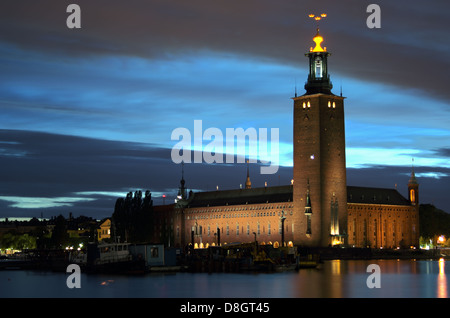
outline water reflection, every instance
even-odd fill
[[[194,298],[198,297],[227,298],[237,297],[242,298],[362,298],[392,297],[399,298],[428,298],[449,297],[447,285],[449,278],[446,274],[450,267],[445,265],[448,260],[340,260],[326,261],[317,269],[302,269],[298,271],[268,274],[196,273],[151,274],[142,276],[90,275],[82,274],[80,289],[68,289],[66,285],[67,274],[63,273],[32,271],[0,271],[0,297],[81,297],[85,298],[100,297],[161,297]],[[369,288],[366,283],[370,274],[366,268],[371,264],[377,264],[380,268],[381,288]]]
[[[445,271],[445,259],[437,261],[403,260],[373,260],[343,261],[335,260],[324,262],[318,270],[300,270],[296,278],[294,297],[335,298],[387,298],[394,297],[405,298],[414,297],[418,298],[422,297],[429,298],[440,297],[445,298],[449,297],[447,288],[448,280]],[[381,288],[369,288],[366,281],[372,273],[366,271],[370,264],[379,264]]]
[[[439,259],[439,271],[437,285],[437,297],[440,298],[446,298],[448,297],[447,290],[447,281],[445,273],[445,261],[443,258]]]

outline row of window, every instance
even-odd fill
[[[252,217],[260,217],[273,216],[277,216],[275,215],[281,216],[281,212],[276,213],[275,211],[271,211],[267,212],[247,213],[242,213],[220,214],[203,215],[203,214],[191,216],[186,215],[185,219],[187,220],[194,219],[192,220],[203,219],[221,219],[231,218]],[[290,215],[294,215],[293,214],[292,210],[288,211],[284,212]]]
[[[303,109],[310,108],[311,106],[311,104],[309,100],[305,102],[303,102],[302,107],[303,105]],[[336,104],[333,100],[333,102],[329,100],[327,104],[328,108],[336,108]]]
[[[254,206],[252,205],[248,207],[247,206],[243,207],[220,208],[210,209],[191,210],[191,209],[186,210],[186,213],[199,213],[218,212],[229,212],[238,211],[251,210],[272,209],[276,209],[293,208],[293,205],[273,206],[262,205]]]
[[[202,234],[206,234],[207,236],[216,235],[215,231],[219,226],[213,227],[213,232],[211,226],[212,225],[207,225],[207,229],[203,229],[202,226],[197,225],[191,227],[191,231],[193,231],[195,235],[201,236]],[[245,234],[247,235],[254,234],[261,235],[261,225],[258,221],[256,228],[256,232],[250,229],[250,224],[247,224]],[[236,230],[235,235],[240,235],[240,233],[244,233],[244,227],[239,225],[239,223],[236,223]],[[267,224],[267,235],[272,235],[272,225],[269,221]],[[225,224],[225,230],[224,235],[230,235],[230,224]],[[279,222],[278,227],[278,234],[282,235],[282,224],[283,223]],[[291,226],[292,234],[294,231],[294,223]],[[286,234],[288,231],[288,227],[286,224],[285,230]],[[179,228],[177,228],[177,237],[179,234]],[[263,225],[263,232],[265,235],[265,228]],[[222,232],[224,230],[222,226]]]
[[[211,245],[208,242],[204,243],[203,242],[197,243],[198,242],[194,243],[194,249],[202,249],[207,248],[211,246],[216,246],[216,243],[212,242]],[[260,245],[271,245],[275,248],[280,248],[278,247],[282,244],[277,241],[273,242],[272,241],[268,241],[267,243],[263,241],[264,242],[259,242]],[[284,244],[289,247],[294,247],[294,245],[292,241],[290,241]],[[220,245],[222,246],[226,246],[227,245],[227,241]],[[192,245],[192,243],[189,243],[189,245]]]
[[[397,218],[401,218],[403,216],[399,214],[395,215],[396,214],[392,215],[392,217],[398,216],[397,217]],[[352,213],[349,213],[349,217],[354,216],[358,216],[357,214],[353,215]],[[388,218],[391,218],[391,214],[390,213],[386,215],[388,215]],[[406,214],[406,218],[409,218],[410,214]],[[374,215],[373,217],[376,218],[378,218],[379,215]],[[415,218],[415,215],[413,214],[410,216],[413,218]],[[372,218],[372,215],[370,212],[369,217],[370,218]],[[359,212],[359,217],[362,217],[362,214],[360,213]],[[363,217],[365,218],[366,216],[365,214]],[[384,217],[386,217],[385,214]]]
[[[363,245],[370,245],[371,242],[376,245],[381,243],[382,245],[387,246],[388,238],[392,241],[392,246],[399,245],[401,241],[405,239],[405,235],[415,235],[416,230],[415,225],[410,226],[405,222],[395,222],[392,224],[385,222],[378,222],[375,220],[369,224],[365,221],[361,227],[357,225],[355,221],[349,227],[349,232],[352,233],[353,238],[353,242],[358,243],[356,240],[359,240],[363,242]],[[373,236],[368,238],[367,233],[370,233],[373,232]],[[358,235],[358,230],[362,237]]]
[[[377,210],[382,211],[380,210],[389,211],[397,211],[406,212],[410,211],[410,208],[407,207],[403,208],[387,208],[380,206],[373,207],[371,206],[355,206],[349,205],[348,208],[350,210]]]

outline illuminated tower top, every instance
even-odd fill
[[[312,46],[310,49],[310,52],[324,52],[326,51],[326,47],[324,48],[321,47],[321,43],[322,43],[324,39],[323,38],[319,33],[319,28],[317,28],[317,33],[313,40],[316,44],[316,45],[313,50]]]
[[[332,86],[328,72],[327,62],[327,58],[330,54],[325,47],[320,46],[324,40],[322,36],[320,35],[319,28],[317,28],[317,33],[312,40],[315,42],[315,48],[311,47],[309,52],[305,54],[309,59],[309,72],[308,79],[305,85],[306,95],[318,94],[319,93],[333,95],[331,92]]]

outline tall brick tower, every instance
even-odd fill
[[[317,28],[317,33],[313,40],[316,44],[306,55],[309,59],[309,74],[305,86],[306,94],[294,98],[294,112],[293,136],[294,148],[293,161],[294,165],[293,172],[294,183],[293,188],[294,213],[293,218],[294,243],[303,246],[327,246],[346,243],[347,221],[347,197],[345,145],[344,106],[344,97],[335,95],[331,92],[332,86],[328,72],[327,58],[331,55],[326,49],[321,47],[322,37]]]
[[[413,211],[414,215],[412,215],[409,219],[411,223],[407,226],[412,230],[410,231],[411,235],[410,242],[413,242],[413,244],[419,244],[419,207],[420,209],[419,202],[419,184],[415,176],[414,167],[412,169],[411,176],[408,183],[408,196],[410,203],[413,207]]]

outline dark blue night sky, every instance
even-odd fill
[[[2,1],[0,11],[0,217],[68,215],[69,212],[100,218],[112,215],[115,199],[135,190],[151,190],[155,204],[162,204],[162,195],[167,194],[166,203],[173,203],[181,175],[181,166],[171,162],[171,149],[177,142],[171,139],[171,132],[180,126],[194,132],[194,120],[202,120],[203,130],[213,127],[225,132],[227,128],[279,128],[279,172],[274,175],[261,175],[257,164],[250,164],[252,186],[289,184],[292,177],[292,119],[295,88],[302,95],[308,72],[308,60],[304,55],[309,49],[316,31],[316,22],[307,17],[309,13],[327,12],[327,18],[320,22],[320,31],[330,55],[329,66],[334,95],[342,92],[345,98],[348,185],[396,188],[406,197],[408,178],[413,164],[420,186],[420,201],[450,212],[450,92],[448,82],[450,48],[449,1],[377,1],[381,9],[381,29],[369,29],[366,24],[368,1],[277,1],[261,0],[239,1],[75,1],[81,8],[81,29],[68,29],[66,25],[68,1]],[[186,186],[194,191],[237,188],[246,181],[246,164],[190,164],[184,166]]]

